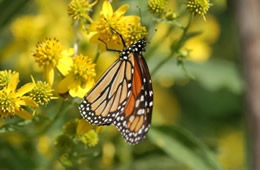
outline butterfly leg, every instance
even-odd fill
[[[116,30],[112,27],[111,28],[112,30],[116,32],[116,34],[118,34],[123,44],[123,45],[125,49],[126,45],[122,35]]]
[[[105,44],[106,50],[109,51],[119,52],[120,54],[121,51],[117,49],[114,49],[108,48],[107,43],[101,39],[97,39],[100,41]]]

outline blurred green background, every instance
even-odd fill
[[[99,142],[97,146],[88,149],[81,155],[61,155],[55,146],[55,139],[62,131],[62,126],[68,121],[75,118],[80,118],[76,105],[72,102],[72,108],[64,113],[61,119],[43,133],[40,133],[41,125],[45,124],[49,119],[54,117],[59,101],[53,101],[47,106],[40,109],[40,114],[45,116],[36,117],[32,122],[22,121],[18,117],[1,120],[0,121],[0,170],[33,169],[139,169],[143,170],[147,169],[206,170],[222,169],[229,170],[242,170],[247,169],[246,131],[243,101],[244,93],[238,35],[236,25],[232,11],[228,4],[227,0],[214,0],[205,21],[199,17],[193,17],[189,31],[201,31],[201,34],[188,40],[183,47],[190,49],[190,57],[185,63],[185,68],[196,78],[192,80],[176,63],[176,59],[171,59],[152,76],[154,89],[154,109],[151,129],[146,140],[139,145],[131,146],[124,142],[121,136],[114,127],[105,127],[99,134]],[[61,0],[37,0],[33,1],[25,0],[0,0],[0,70],[11,69],[19,72],[21,82],[30,81],[30,75],[39,76],[40,69],[34,62],[32,55],[36,43],[48,37],[56,37],[67,47],[72,47],[75,40],[72,22],[66,11],[69,1]],[[177,29],[168,32],[169,24],[161,22],[156,25],[157,30],[144,55],[147,59],[150,70],[154,69],[161,60],[170,53],[169,45],[181,32]],[[151,36],[155,30],[149,19],[150,15],[146,9],[146,1],[138,1],[114,0],[112,4],[114,9],[123,4],[130,4],[130,9],[127,14],[139,15],[136,5],[142,6],[142,23],[147,26]],[[97,63],[97,72],[99,76],[114,61],[116,57],[109,57],[110,53],[106,53],[100,57]],[[91,44],[83,40],[79,46],[86,54],[92,57],[95,55]],[[169,1],[174,10],[182,1]],[[1,127],[13,123],[8,130]],[[75,151],[80,150],[80,146],[74,146]],[[163,45],[157,44],[163,40]],[[101,0],[98,5],[102,4]]]

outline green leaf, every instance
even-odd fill
[[[171,157],[176,160],[180,162],[185,164],[194,170],[222,170],[222,168],[218,161],[216,160],[215,156],[212,151],[211,151],[202,143],[196,138],[192,135],[186,131],[181,129],[178,127],[160,127],[156,128],[152,128],[149,133],[149,139]]]
[[[216,91],[222,89],[226,89],[236,94],[240,94],[243,92],[243,88],[244,84],[234,63],[228,61],[222,60],[218,60],[210,60],[204,63],[194,63],[186,61],[184,64],[186,69],[193,75],[194,75],[197,81],[205,88],[211,91]],[[187,80],[188,78],[184,71],[183,71],[181,67],[176,66],[176,61],[173,59],[169,61],[154,75],[153,80],[172,79],[176,81]],[[152,67],[156,67],[152,65],[159,62],[154,61],[151,65]]]
[[[12,0],[14,1],[6,0],[1,0],[0,3],[0,30],[9,22],[19,13],[22,11],[22,10],[26,5],[29,1],[30,0]]]
[[[196,32],[191,32],[187,33],[183,39],[184,42],[190,39],[203,33],[202,31],[194,31]]]

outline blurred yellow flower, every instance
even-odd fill
[[[122,6],[114,12],[112,7],[110,3],[106,0],[105,0],[103,4],[101,13],[100,14],[99,19],[91,24],[89,29],[88,31],[94,34],[91,34],[91,41],[98,43],[99,43],[98,39],[100,39],[104,41],[108,44],[110,48],[116,48],[120,49],[123,47],[121,41],[120,36],[119,38],[118,33],[122,35],[126,42],[126,46],[131,44],[131,42],[135,42],[139,39],[146,34],[146,29],[142,26],[139,24],[140,18],[136,16],[122,16],[125,14],[129,7],[129,5],[124,5]],[[131,28],[136,25],[138,25],[136,28]]]
[[[207,14],[210,4],[209,5],[209,0],[188,0],[186,6],[189,11],[194,15],[198,15],[202,16],[205,21],[206,19],[205,15]]]
[[[30,46],[31,42],[33,43],[37,42],[37,38],[42,38],[44,31],[39,31],[43,29],[44,29],[45,24],[47,24],[46,19],[47,18],[43,15],[34,16],[26,15],[24,16],[19,17],[12,22],[10,26],[10,29],[16,41],[21,42],[19,43],[23,42],[23,44],[21,44],[23,47],[28,46],[26,47]]]
[[[86,19],[90,22],[94,22],[93,21],[88,14],[88,13],[92,11],[92,7],[97,3],[97,0],[93,1],[95,2],[90,3],[86,0],[72,0],[68,6],[68,14],[71,16],[73,20]]]
[[[212,44],[213,44],[218,40],[220,33],[220,28],[219,24],[217,20],[214,16],[208,16],[207,18],[207,22],[203,22],[205,21],[199,19],[195,19],[189,30],[191,32],[197,32],[203,30],[203,32],[195,37],[194,37],[186,42],[184,46],[184,49],[190,49],[189,58],[192,60],[196,62],[202,62],[207,61],[212,54]]]
[[[26,106],[37,107],[37,104],[29,97],[24,95],[33,89],[35,85],[34,83],[28,83],[21,87],[20,89],[16,90],[19,80],[19,73],[15,73],[15,74],[11,76],[8,86],[1,90],[0,91],[0,117],[3,118],[8,118],[6,117],[17,115],[24,119],[32,119],[32,115],[28,112],[22,108],[22,106]]]
[[[91,89],[94,84],[94,79],[96,75],[95,69],[95,65],[92,60],[92,59],[86,56],[80,55],[73,57],[73,64],[70,70],[67,74],[62,74],[66,77],[64,79],[60,81],[57,88],[57,92],[62,94],[68,92],[73,97],[79,97],[83,98],[84,95]]]
[[[59,41],[56,39],[47,38],[46,40],[42,42],[37,44],[36,47],[35,53],[33,55],[36,61],[40,67],[43,67],[44,71],[44,75],[50,85],[52,85],[54,80],[54,68],[57,67],[57,68],[62,74],[66,74],[68,70],[68,69],[72,64],[72,60],[71,56],[73,55],[74,51],[73,49],[65,50],[63,50],[63,48]]]
[[[94,131],[96,130],[91,129],[93,130],[90,130],[82,135],[80,138],[81,141],[89,147],[91,147],[95,146],[98,142],[99,141],[98,134]]]
[[[242,131],[232,131],[234,132],[230,132],[221,137],[221,138],[218,143],[219,147],[218,159],[222,164],[225,169],[233,170],[238,169],[243,169],[245,165],[245,143],[244,135]]]
[[[185,47],[186,48],[190,50],[189,53],[189,59],[193,61],[201,63],[202,62],[204,62],[208,60],[212,52],[212,50],[209,44],[206,42],[202,40],[198,37],[191,39],[186,42]]]
[[[53,94],[53,90],[50,85],[46,82],[40,81],[35,82],[32,76],[32,80],[35,86],[29,93],[29,96],[39,105],[46,105],[48,104],[50,100],[55,99],[57,99],[57,97],[54,97]]]
[[[51,144],[51,140],[50,137],[46,135],[47,136],[43,135],[45,136],[41,136],[38,138],[37,147],[38,152],[45,156],[50,156],[51,154],[51,146],[50,148]]]
[[[5,86],[6,88],[12,76],[16,73],[15,71],[7,70],[2,70],[4,71],[0,71],[0,90],[2,90]]]

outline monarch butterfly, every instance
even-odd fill
[[[85,96],[79,106],[80,112],[83,118],[91,124],[98,125],[115,125],[121,133],[125,140],[127,142],[131,144],[137,144],[144,139],[150,127],[153,107],[153,91],[151,78],[148,67],[142,53],[145,49],[146,43],[146,39],[142,38],[135,43],[127,47],[121,35],[118,33],[124,46],[122,51],[113,49],[109,49],[104,41],[100,40],[105,44],[108,51],[113,51],[120,52],[120,56],[101,77],[93,88]]]

